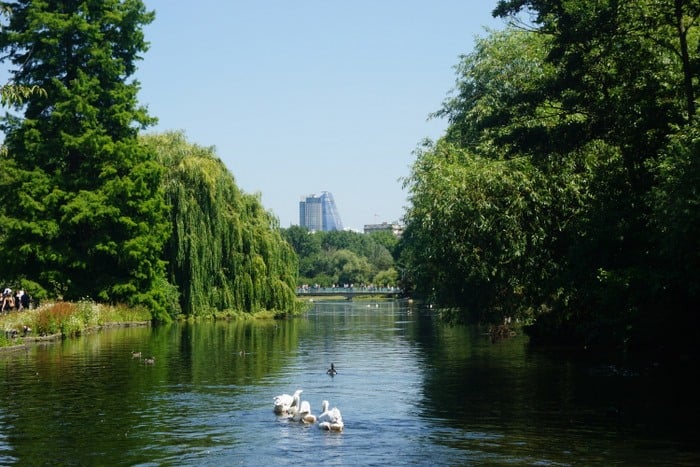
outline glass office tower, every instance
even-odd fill
[[[300,226],[305,227],[311,231],[323,231],[342,230],[343,226],[332,194],[324,191],[320,196],[312,195],[308,196],[300,201],[299,206],[299,222]]]

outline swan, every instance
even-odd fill
[[[297,406],[302,389],[298,389],[293,395],[283,394],[279,395],[274,398],[274,412],[279,415],[284,415],[289,414],[290,410],[292,411],[296,411]]]
[[[327,374],[333,376],[337,374],[337,370],[335,368],[333,363],[331,363],[331,367],[327,370]]]
[[[288,410],[288,414],[290,419],[294,419],[301,411],[302,407],[301,406],[302,403],[300,397],[300,396],[303,391],[299,390],[294,393],[292,397],[293,401]],[[310,412],[310,407],[309,410]]]
[[[316,422],[316,416],[311,413],[311,408],[309,402],[304,400],[298,403],[298,410],[290,417],[293,421],[300,422],[308,424],[312,424]]]
[[[325,399],[322,403],[322,412],[317,419],[319,428],[324,430],[342,432],[344,428],[344,424],[341,413],[336,406],[329,410],[329,402]]]
[[[151,357],[149,358],[145,358],[144,361],[145,364],[155,364],[155,357]]]

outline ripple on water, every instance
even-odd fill
[[[40,464],[51,458],[67,464],[164,465],[403,465],[509,464],[552,465],[607,463],[637,465],[651,459],[697,466],[697,454],[679,445],[669,446],[659,435],[653,444],[628,426],[624,429],[597,415],[597,407],[579,386],[571,367],[526,353],[516,339],[498,346],[464,328],[440,326],[424,316],[387,304],[371,309],[344,302],[320,306],[303,318],[273,323],[212,323],[139,330],[116,330],[0,358],[4,380],[0,380],[0,464]],[[341,409],[346,426],[343,433],[328,432],[274,415],[272,397],[299,389],[317,415],[324,399]],[[156,365],[145,365],[130,355],[135,349],[156,357]],[[325,373],[332,361],[339,372],[334,378]],[[252,349],[243,359],[239,349]],[[611,384],[610,377],[599,383]]]

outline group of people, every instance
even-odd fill
[[[15,294],[10,287],[5,287],[2,294],[2,303],[0,308],[0,312],[4,313],[8,313],[14,309],[21,311],[30,307],[31,299],[30,295],[21,287]]]

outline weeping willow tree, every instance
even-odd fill
[[[296,254],[282,238],[277,219],[263,208],[259,197],[241,192],[236,185],[233,177],[211,147],[203,147],[188,143],[181,132],[141,136],[144,143],[154,149],[165,169],[164,188],[166,199],[171,208],[172,235],[163,255],[167,262],[168,280],[179,288],[181,308],[184,314],[190,316],[210,316],[217,312],[255,312],[268,310],[280,313],[296,311],[298,306],[295,292],[298,264]]]

